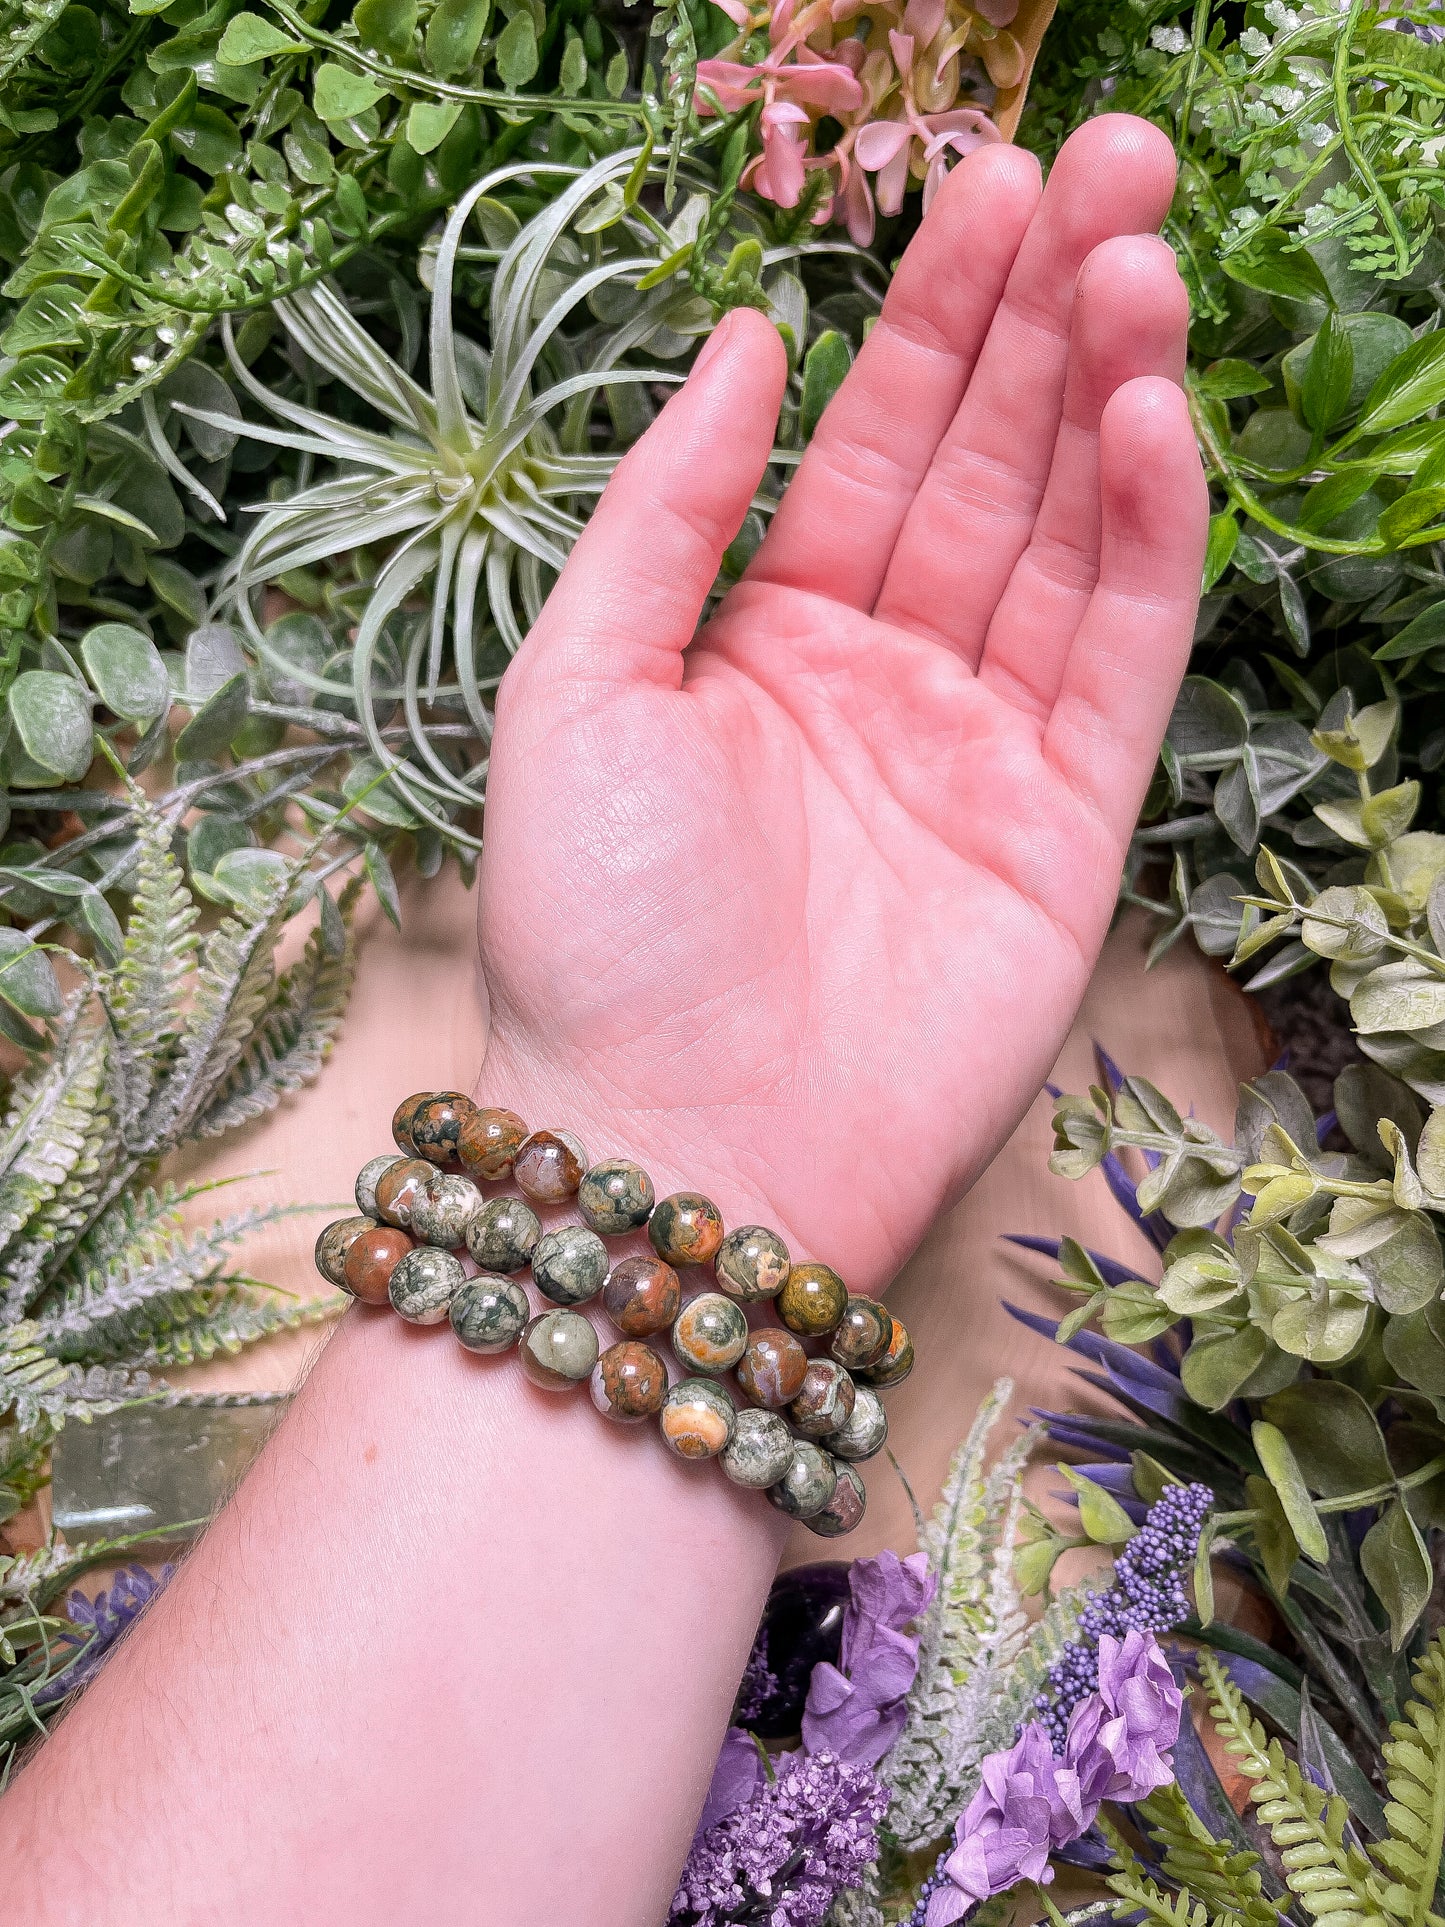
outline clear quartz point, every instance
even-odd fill
[[[69,1420],[54,1445],[52,1490],[54,1525],[71,1541],[154,1531],[160,1537],[209,1518],[241,1477],[285,1409],[286,1399],[244,1406],[132,1405],[98,1417],[88,1424]]]

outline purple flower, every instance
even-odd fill
[[[767,1630],[765,1625],[759,1632],[753,1647],[739,1689],[734,1719],[739,1726],[747,1726],[759,1717],[779,1690],[780,1681],[769,1666]]]
[[[763,1764],[756,1741],[750,1732],[738,1726],[730,1726],[724,1736],[709,1791],[695,1832],[700,1835],[736,1811],[755,1795],[764,1777]]]
[[[1072,1764],[1055,1758],[1044,1725],[1036,1721],[1027,1725],[1011,1750],[990,1755],[982,1764],[982,1784],[957,1825],[955,1848],[942,1865],[948,1881],[930,1895],[925,1927],[946,1927],[976,1902],[1002,1892],[1024,1878],[1047,1884],[1053,1877],[1047,1861],[1050,1851],[1078,1837],[1092,1821],[1095,1813],[1085,1808],[1078,1774]]]
[[[1153,1633],[1133,1630],[1121,1642],[1106,1633],[1099,1641],[1099,1690],[1077,1705],[1069,1720],[1065,1759],[1076,1770],[1085,1800],[1096,1811],[1101,1800],[1138,1801],[1173,1778],[1167,1754],[1178,1739],[1184,1699]]]
[[[877,1855],[877,1827],[887,1806],[887,1793],[870,1768],[847,1764],[824,1752],[811,1757],[797,1751],[779,1757],[776,1778],[764,1784],[739,1808],[695,1837],[668,1917],[669,1927],[719,1927],[724,1923],[756,1923],[761,1927],[820,1927],[838,1889],[858,1884]]]
[[[814,1668],[802,1722],[803,1745],[810,1754],[826,1751],[847,1762],[872,1766],[883,1758],[902,1729],[906,1718],[905,1698],[917,1673],[919,1637],[906,1631],[932,1601],[937,1585],[921,1552],[902,1560],[887,1550],[875,1558],[855,1560],[849,1574],[851,1599],[844,1620],[838,1666],[823,1662]]]
[[[957,1825],[954,1850],[940,1860],[912,1919],[926,1927],[949,1927],[975,1904],[1027,1878],[1046,1885],[1052,1878],[1049,1853],[1077,1839],[1091,1827],[1104,1800],[1137,1801],[1174,1777],[1168,1754],[1178,1737],[1184,1701],[1153,1632],[1133,1630],[1121,1641],[1105,1633],[1097,1646],[1099,1686],[1079,1702],[1069,1720],[1067,1743],[1062,1759],[1054,1753],[1044,1721],[1027,1724],[1011,1749],[991,1755],[982,1764],[982,1784]]]
[[[171,1577],[175,1567],[168,1562],[156,1575],[136,1563],[118,1570],[110,1588],[99,1591],[93,1601],[80,1591],[71,1591],[66,1602],[67,1615],[83,1632],[63,1637],[79,1648],[74,1659],[36,1689],[33,1695],[36,1704],[50,1704],[64,1698],[93,1678],[116,1641]]]

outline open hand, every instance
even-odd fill
[[[590,1153],[638,1156],[660,1184],[708,1190],[730,1218],[772,1222],[798,1255],[831,1261],[860,1290],[885,1283],[947,1199],[981,1170],[1039,1087],[1075,1013],[1113,908],[1124,851],[1190,647],[1208,509],[1182,390],[1187,300],[1168,247],[1154,235],[1173,193],[1174,155],[1162,133],[1126,116],[1104,116],[1070,138],[1042,194],[1035,160],[1015,147],[984,148],[953,171],[903,260],[877,326],[828,410],[752,566],[695,638],[698,613],[766,465],[786,370],[780,337],[760,315],[738,310],[721,324],[684,387],[621,466],[500,691],[481,874],[481,956],[492,1022],[482,1096],[580,1133]]]

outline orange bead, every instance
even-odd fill
[[[528,1134],[527,1126],[519,1116],[506,1109],[480,1107],[472,1110],[463,1123],[457,1142],[457,1150],[462,1170],[475,1180],[495,1182],[511,1175],[517,1151]]]
[[[378,1225],[357,1235],[347,1250],[344,1268],[344,1285],[355,1297],[369,1304],[381,1305],[389,1303],[389,1286],[392,1273],[403,1257],[415,1247],[412,1240],[405,1232],[388,1225]]]

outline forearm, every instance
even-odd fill
[[[640,1927],[665,1915],[787,1525],[760,1494],[733,1488],[715,1465],[687,1466],[667,1455],[654,1429],[609,1425],[582,1390],[550,1395],[527,1384],[514,1357],[473,1358],[442,1328],[412,1329],[388,1313],[356,1308],[345,1317],[267,1450],[168,1590],[0,1805],[18,1919],[93,1922],[142,1871],[156,1921],[493,1922],[567,1921]],[[65,1829],[44,1829],[34,1816],[63,1802]],[[659,1188],[699,1178],[653,1165]]]

